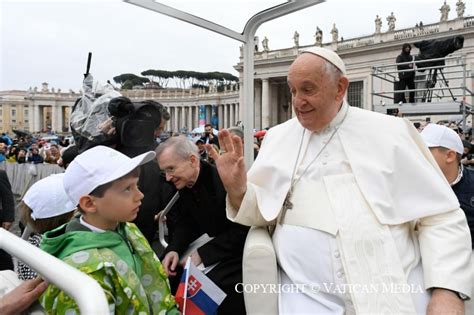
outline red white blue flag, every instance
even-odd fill
[[[218,307],[227,295],[191,262],[190,258],[188,258],[181,280],[176,293],[176,300],[183,315],[210,315],[215,314]]]

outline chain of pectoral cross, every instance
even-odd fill
[[[325,149],[331,141],[335,135],[338,129],[344,121],[347,115],[348,109],[346,111],[343,118],[338,126],[334,128],[334,130],[329,138],[322,147],[316,155],[305,168],[299,177],[295,178],[296,173],[299,159],[301,153],[303,141],[306,129],[303,129],[303,133],[301,139],[298,152],[293,171],[290,183],[290,187],[286,196],[283,203],[281,212],[279,218],[279,223],[283,222],[284,218],[286,214],[287,210],[294,208],[291,200],[294,188],[299,181],[307,171],[311,165],[315,162]]]

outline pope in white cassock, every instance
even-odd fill
[[[292,103],[296,117],[269,130],[257,159],[246,175],[241,140],[225,131],[219,132],[219,142],[225,153],[220,156],[210,147],[210,154],[216,161],[219,173],[228,193],[227,216],[236,222],[253,226],[275,226],[272,238],[278,261],[281,285],[317,285],[322,289],[279,293],[279,314],[464,314],[464,300],[470,298],[473,275],[471,261],[471,240],[465,216],[458,203],[457,199],[418,133],[409,121],[352,107],[344,99],[348,84],[343,61],[333,51],[322,48],[310,48],[298,56],[289,69],[288,82],[292,97]]]

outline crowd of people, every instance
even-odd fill
[[[31,243],[94,278],[104,290],[112,314],[178,314],[182,312],[174,297],[187,258],[207,275],[226,295],[216,314],[246,314],[243,291],[236,289],[243,282],[244,246],[251,226],[261,227],[269,233],[278,263],[279,285],[299,289],[278,291],[278,313],[287,314],[463,314],[469,307],[473,284],[472,237],[474,230],[474,197],[470,134],[456,127],[431,124],[415,126],[407,120],[351,107],[344,98],[349,84],[344,63],[334,51],[318,47],[303,50],[289,68],[288,78],[295,118],[267,130],[256,132],[255,161],[247,173],[243,155],[243,133],[240,127],[221,130],[216,134],[211,125],[206,125],[204,135],[172,136],[160,143],[156,142],[170,116],[165,107],[154,101],[135,104],[125,98],[118,100],[136,111],[132,113],[142,125],[152,126],[150,132],[138,135],[140,139],[129,143],[129,135],[120,134],[112,146],[97,144],[81,151],[66,166],[64,174],[54,175],[36,182],[23,197],[21,205],[23,222],[32,228]],[[0,299],[0,314],[16,314],[38,298],[47,313],[67,314],[80,312],[76,303],[54,284],[45,284],[32,268],[21,263],[18,272],[24,283]],[[179,197],[166,217],[168,246],[162,250],[155,249],[157,226],[155,218],[176,193]],[[120,123],[133,125],[132,117],[122,118],[115,126],[117,130],[127,130]],[[207,240],[194,249],[191,243],[204,235]],[[49,159],[54,160],[58,155],[50,150]],[[307,284],[320,290],[305,290]]]
[[[65,150],[72,146],[71,141],[67,138],[59,136],[57,141],[45,140],[39,136],[35,137],[31,135],[15,137],[13,139],[7,134],[3,133],[0,139],[0,162],[16,163],[21,164],[25,163],[40,164],[44,163],[51,164],[57,164],[62,166],[62,161],[61,157]]]

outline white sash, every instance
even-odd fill
[[[360,289],[351,291],[351,297],[357,314],[416,314],[415,307],[409,290],[409,286],[398,253],[394,240],[388,226],[380,224],[362,195],[352,174],[324,176],[324,182],[301,180],[295,188],[292,200],[293,208],[287,211],[283,223],[311,228],[329,233],[336,237],[348,284]]]

